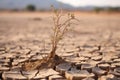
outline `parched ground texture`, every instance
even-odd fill
[[[22,74],[20,73],[18,64],[25,61],[29,59],[32,60],[36,60],[41,59],[49,53],[51,49],[50,37],[51,33],[51,27],[53,27],[53,23],[52,18],[53,13],[49,12],[35,12],[31,13],[27,12],[18,12],[20,13],[12,12],[0,12],[0,79],[11,80],[11,79],[22,80],[27,80],[28,78],[32,80],[64,80],[68,79],[73,80],[120,80],[120,14],[114,14],[104,13],[106,14],[87,13],[73,12],[75,15],[78,20],[79,18],[79,22],[72,22],[75,23],[71,25],[71,29],[72,29],[66,36],[59,44],[58,47],[57,54],[68,61],[71,64],[66,63],[58,65],[54,70],[52,69],[44,70],[37,73],[36,71],[26,72]],[[62,21],[60,22],[63,22],[66,17],[63,17]],[[28,76],[27,78],[24,76]]]

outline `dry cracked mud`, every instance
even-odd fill
[[[57,54],[66,60],[69,63],[65,63],[57,65],[55,69],[48,69],[29,71],[22,71],[19,64],[27,60],[33,61],[41,59],[49,53],[51,49],[50,36],[49,38],[51,31],[51,27],[53,26],[52,17],[52,13],[44,12],[46,13],[34,12],[36,13],[22,12],[18,13],[14,12],[0,12],[0,80],[54,80],[120,80],[120,26],[120,15],[118,14],[103,14],[87,13],[73,12],[80,21],[81,22],[75,22],[75,25],[72,25],[72,29],[66,36],[59,44],[58,47]]]

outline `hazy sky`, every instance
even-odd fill
[[[96,6],[120,6],[120,0],[57,0],[59,1],[70,4],[74,6],[87,6],[91,5]]]

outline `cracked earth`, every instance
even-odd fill
[[[65,63],[57,65],[55,69],[48,69],[29,71],[22,71],[22,74],[20,69],[21,69],[19,64],[24,62],[28,60],[32,61],[42,59],[43,57],[48,55],[51,49],[50,36],[51,32],[51,28],[53,25],[52,17],[52,13],[45,12],[41,13],[37,12],[33,13],[22,12],[18,13],[14,12],[0,12],[0,80],[54,80],[120,80],[120,19],[120,15],[118,14],[106,14],[84,13],[74,12],[76,16],[76,18],[80,20],[80,22],[75,22],[74,26],[72,24],[72,29],[66,36],[58,45],[57,54],[70,63]],[[63,22],[64,20],[67,17],[63,17]]]

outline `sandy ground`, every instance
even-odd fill
[[[26,55],[26,53],[29,53],[29,49],[30,50],[34,51],[30,53],[31,54],[27,56],[27,58],[33,55],[37,54],[37,52],[42,52],[49,53],[49,52],[51,49],[50,43],[51,27],[53,27],[53,23],[52,18],[53,13],[43,12],[42,13],[36,12],[28,13],[30,12],[22,12],[18,13],[14,12],[0,12],[0,55],[1,55],[0,59],[2,59],[5,57],[9,57],[7,58],[18,56],[18,55],[22,57],[20,58],[24,58]],[[103,52],[105,56],[103,59],[104,60],[110,60],[113,56],[116,57],[115,55],[119,53],[120,49],[120,14],[103,14],[89,13],[71,12],[74,13],[76,18],[79,19],[79,22],[74,21],[72,25],[71,26],[71,30],[70,31],[60,43],[58,46],[57,54],[64,56],[78,53],[78,54],[83,53],[87,55],[89,55],[85,53],[88,53],[97,49],[97,46],[102,46],[101,52],[102,51]],[[39,59],[42,57],[38,56],[35,56],[35,59]],[[16,59],[15,58],[14,63],[18,62],[20,61]],[[62,22],[67,18],[65,17],[64,16],[61,22]],[[93,60],[97,58],[99,59],[99,57],[94,57],[93,55]],[[82,50],[81,52],[77,49],[79,49],[79,46]],[[22,55],[18,53],[25,53],[25,55]],[[97,56],[97,54],[93,54],[96,56]],[[27,59],[23,59],[23,61],[25,60]],[[5,50],[3,49],[4,47],[5,49]],[[42,49],[46,48],[45,49],[45,50]],[[0,64],[0,65],[4,65],[2,64]],[[0,69],[2,69],[1,66]],[[65,54],[68,53],[70,54]],[[95,62],[90,62],[93,63]],[[21,50],[22,48],[22,52]]]

